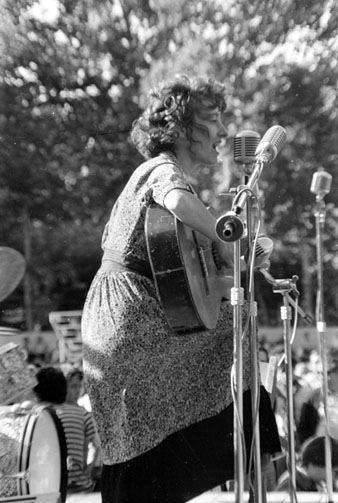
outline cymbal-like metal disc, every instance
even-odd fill
[[[11,248],[7,247],[0,247],[0,302],[10,295],[15,289],[18,285],[22,279],[25,273],[25,260],[23,256],[17,251]]]

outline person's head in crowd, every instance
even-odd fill
[[[329,389],[331,393],[338,393],[338,359],[332,359],[332,360],[328,365],[327,376],[328,374],[328,383]]]
[[[67,382],[65,377],[62,371],[56,367],[50,366],[40,368],[36,374],[37,384],[33,389],[33,390],[37,397],[40,402],[49,402],[53,403],[58,404],[64,403],[66,398],[67,392]]]
[[[62,364],[61,369],[65,376],[67,383],[67,388],[66,403],[72,404],[76,405],[82,393],[83,389],[83,377],[84,379],[83,371],[78,367],[71,364]]]
[[[302,362],[307,363],[309,362],[312,350],[309,348],[303,348],[300,350],[299,357],[299,361]]]
[[[319,483],[326,480],[326,469],[325,446],[325,436],[315,436],[317,437],[312,437],[305,442],[302,447],[301,454],[302,465],[308,475],[314,482]],[[331,450],[332,470],[337,471],[338,469],[338,441],[332,438],[330,439]]]
[[[262,362],[269,362],[269,355],[268,351],[264,345],[259,345],[259,361]]]

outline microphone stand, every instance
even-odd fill
[[[303,310],[290,296],[289,301],[290,305],[295,309],[296,309],[298,313],[308,324],[312,325],[313,321],[313,320],[312,316],[305,312]],[[259,272],[265,277],[266,281],[275,287],[277,287],[278,281],[280,280],[275,279],[268,271],[266,268],[262,267],[258,268]]]
[[[296,284],[299,278],[295,275],[290,279],[285,279],[277,280],[264,270],[260,269],[267,281],[273,285],[273,292],[282,294],[283,298],[283,305],[281,308],[281,317],[283,324],[284,352],[285,358],[286,387],[287,399],[287,429],[288,433],[287,437],[288,451],[288,469],[290,477],[289,482],[290,503],[297,502],[296,491],[296,470],[295,449],[294,426],[293,384],[292,354],[291,347],[291,328],[290,324],[291,316],[291,312],[290,303],[295,306],[293,299],[288,295],[291,291],[299,295]],[[308,320],[308,315],[302,311],[303,317]]]
[[[253,266],[253,261],[248,261],[247,272],[247,298],[249,309],[249,335],[250,339],[251,371],[252,380],[251,395],[252,414],[254,473],[254,491],[250,491],[250,497],[249,502],[266,503],[266,496],[263,484],[261,462],[260,437],[259,407],[260,397],[260,375],[258,369],[258,355],[257,332],[257,304],[255,300],[254,277],[253,273],[249,274],[252,270]],[[250,196],[247,201],[246,213],[248,244],[252,247],[254,230],[254,217],[257,210],[258,200],[256,196]],[[255,255],[250,248],[249,253],[249,257],[254,257]]]
[[[242,234],[242,227],[239,232],[240,236],[234,241],[234,286],[231,290],[231,301],[234,308],[233,311],[234,343],[233,347],[234,351],[235,384],[234,431],[235,481],[235,502],[243,503],[244,479],[246,468],[243,463],[243,439],[241,433],[243,429],[243,380],[242,376],[243,370],[242,331],[242,307],[244,303],[244,292],[241,286],[241,276],[240,243],[239,238]],[[252,421],[254,456],[255,492],[250,491],[250,500],[260,503],[265,503],[266,497],[263,493],[261,466],[259,415],[259,402],[260,380],[258,369],[257,327],[256,323],[257,313],[257,306],[254,298],[253,273],[250,278],[250,288],[248,288],[249,325],[252,383],[251,397],[252,409]],[[247,200],[246,208],[247,216],[247,234],[249,247],[251,246],[253,234],[253,221],[252,217],[253,205],[253,199],[257,200],[256,196],[251,195]],[[251,249],[249,249],[249,258],[254,256]],[[244,190],[246,186],[238,188]],[[252,261],[248,261],[249,268]]]
[[[298,295],[299,293],[296,287],[296,282],[299,278],[295,274],[291,280],[278,281],[276,286],[273,290],[274,292],[281,293],[283,297],[283,305],[281,308],[281,318],[283,322],[284,347],[285,357],[286,382],[287,400],[288,447],[288,457],[290,478],[289,483],[290,503],[297,502],[296,491],[296,470],[295,449],[294,426],[293,386],[292,354],[290,340],[291,328],[290,323],[291,317],[291,313],[289,292],[293,291]]]
[[[276,156],[286,141],[286,131],[280,126],[274,126],[267,131],[262,140],[257,146],[253,156],[255,160],[250,178],[247,179],[247,184],[236,196],[232,205],[232,210],[217,220],[215,230],[220,239],[226,241],[234,241],[234,286],[231,290],[231,302],[233,306],[234,352],[235,383],[234,404],[234,462],[236,503],[241,503],[243,499],[243,458],[242,431],[243,423],[242,418],[243,414],[242,353],[242,308],[244,296],[241,286],[241,276],[240,245],[239,240],[242,236],[244,227],[240,215],[245,206],[249,214],[251,206],[246,193],[251,193],[265,165],[274,160]],[[253,375],[252,403],[253,421],[254,464],[256,479],[255,493],[259,503],[262,501],[262,490],[259,429],[259,411],[256,407],[260,404],[258,392],[260,388],[257,357],[256,325],[257,309],[252,289],[248,299],[249,313],[249,325],[252,336],[250,341],[251,359],[251,364]],[[249,243],[251,247],[252,230],[250,214],[247,219]],[[249,256],[255,257],[250,248]],[[249,135],[251,139],[257,135],[255,133]],[[254,267],[251,263],[251,272]]]
[[[242,432],[243,430],[243,379],[242,372],[243,362],[242,339],[242,307],[244,303],[244,291],[241,285],[241,263],[240,240],[234,242],[234,286],[231,290],[231,303],[233,307],[233,327],[234,331],[233,338],[233,352],[234,384],[234,416],[233,420],[234,434],[234,490],[236,503],[243,503],[244,487],[244,474],[246,469],[244,465],[244,449]]]
[[[315,215],[316,219],[316,240],[317,262],[317,280],[318,284],[316,310],[316,318],[317,332],[319,336],[322,365],[323,383],[322,381],[325,425],[325,458],[326,480],[329,502],[334,502],[333,493],[332,466],[332,460],[331,445],[328,426],[328,392],[327,369],[327,363],[326,354],[327,350],[326,333],[326,325],[324,317],[324,305],[323,282],[323,266],[322,262],[323,252],[323,235],[325,219],[325,204],[323,198],[325,194],[316,194],[316,201]]]

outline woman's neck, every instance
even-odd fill
[[[178,147],[175,151],[178,161],[189,182],[193,183],[197,180],[200,166],[194,161],[190,152],[185,148],[180,148]]]

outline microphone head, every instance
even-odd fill
[[[312,193],[321,198],[325,196],[326,194],[330,192],[332,179],[332,175],[331,175],[323,170],[320,170],[315,173],[314,174],[312,180],[311,187],[310,189]]]
[[[252,164],[256,161],[256,156],[255,152],[260,140],[260,135],[256,132],[249,130],[244,130],[236,134],[234,138],[234,161],[238,163],[245,164]]]
[[[255,255],[254,268],[260,268],[265,267],[269,265],[269,259],[271,254],[273,250],[273,241],[269,237],[265,236],[258,236],[255,249]],[[241,245],[241,254],[245,259],[247,263],[249,259],[249,250],[247,241],[242,240]]]
[[[255,268],[262,267],[264,267],[268,262],[271,254],[273,250],[273,241],[269,238],[265,236],[260,236],[259,238],[258,236],[255,252]]]
[[[283,147],[286,141],[287,136],[284,128],[278,125],[273,126],[267,131],[258,145],[255,153],[258,157],[260,156],[264,158],[265,162],[272,162],[277,156],[280,151]]]

